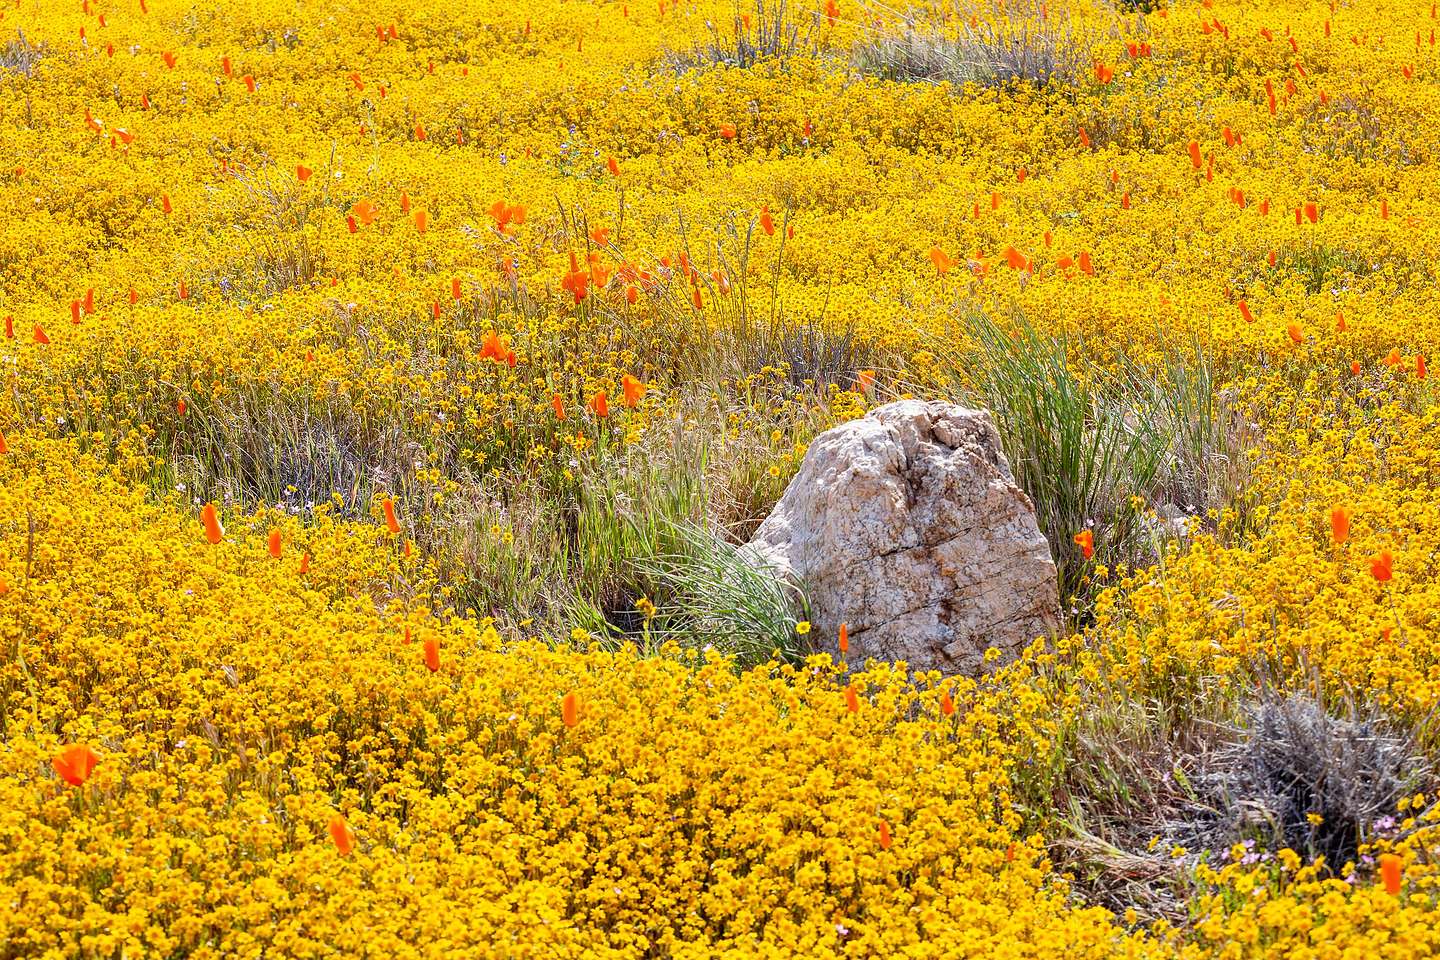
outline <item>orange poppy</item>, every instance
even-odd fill
[[[272,529],[268,536],[267,549],[270,556],[275,559],[280,559],[283,552],[282,535],[278,529]]]
[[[608,398],[605,390],[601,389],[594,394],[587,403],[587,408],[598,417],[604,418],[608,416],[609,409],[608,404]]]
[[[622,378],[623,403],[627,407],[635,407],[643,397],[648,388],[647,385],[630,375],[626,373]]]
[[[860,709],[860,704],[855,685],[851,684],[846,687],[844,692],[846,703],[847,711],[851,713],[858,713]]]
[[[573,691],[566,694],[562,700],[561,707],[562,720],[567,728],[577,727],[579,718],[578,713],[579,704],[577,695]]]
[[[52,759],[52,766],[58,775],[66,782],[74,786],[81,786],[88,780],[100,759],[99,755],[87,744],[74,744],[61,749]]]
[[[202,522],[205,537],[210,544],[218,544],[223,538],[224,532],[219,520],[217,510],[213,503],[206,503],[202,508],[200,517]]]
[[[382,509],[388,530],[392,535],[401,533],[401,526],[397,518],[395,505],[393,499],[389,497],[385,497],[382,502]]]
[[[432,673],[438,671],[440,667],[440,657],[439,642],[438,638],[432,635],[426,639],[423,646],[425,664]]]
[[[1086,529],[1074,535],[1073,540],[1081,549],[1083,557],[1087,560],[1092,559],[1094,554],[1094,535],[1092,530]]]
[[[1393,576],[1393,556],[1389,550],[1382,550],[1371,560],[1371,569],[1372,575],[1377,581],[1382,583],[1389,582]]]
[[[929,253],[929,257],[940,275],[943,276],[955,265],[956,261],[952,260],[948,255],[938,247],[932,247]]]
[[[847,653],[849,648],[848,627],[848,623],[842,623],[839,628],[838,635],[838,646],[839,652],[843,655]]]
[[[378,212],[378,208],[372,202],[367,199],[362,199],[355,204],[352,208],[351,213],[358,222],[362,225],[368,226],[372,224]]]

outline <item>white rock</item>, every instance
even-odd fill
[[[986,670],[986,651],[996,648],[999,661],[1010,659],[1036,637],[1054,634],[1061,620],[1055,568],[1030,502],[1015,482],[989,414],[945,403],[905,400],[879,407],[864,417],[824,432],[811,443],[798,472],[745,551],[803,587],[809,599],[816,646],[836,653],[838,627],[848,624],[850,664],[860,665],[868,658],[906,661],[912,669],[977,674]]]

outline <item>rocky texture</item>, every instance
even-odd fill
[[[803,586],[809,599],[817,646],[835,653],[839,624],[848,624],[850,664],[870,658],[907,661],[912,669],[977,674],[986,668],[986,651],[994,647],[1005,661],[1038,636],[1055,633],[1060,621],[1055,567],[1027,496],[1017,487],[989,414],[945,403],[904,400],[876,408],[865,417],[826,431],[811,443],[799,471],[745,550]]]

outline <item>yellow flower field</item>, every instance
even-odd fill
[[[1422,958],[1440,953],[1440,390],[1429,367],[1440,344],[1440,18],[1424,0],[1139,3],[939,0],[921,4],[580,0],[310,6],[283,0],[193,6],[170,0],[15,0],[0,9],[0,957],[733,957]],[[885,662],[853,663],[795,607],[745,620],[695,586],[696,555],[729,556],[774,505],[817,433],[905,395],[991,406],[1052,542],[1067,613],[1065,630],[983,677],[944,677]],[[1067,458],[1039,410],[1146,447],[1129,459]],[[1290,815],[1234,819],[1269,756],[1297,764],[1283,788]]]

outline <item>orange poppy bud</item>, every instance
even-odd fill
[[[842,623],[839,628],[838,635],[838,646],[839,652],[843,655],[847,653],[849,648],[848,631],[848,623]]]
[[[851,713],[858,713],[860,709],[860,704],[855,685],[851,684],[846,687],[844,692],[846,703],[847,711]]]
[[[1417,379],[1425,379],[1427,375],[1427,369],[1426,362],[1423,355],[1416,355],[1416,367],[1415,372]]]
[[[432,635],[426,639],[423,645],[425,663],[428,669],[432,672],[438,671],[440,667],[439,642],[438,638]]]
[[[1351,510],[1343,506],[1336,506],[1331,509],[1330,516],[1332,535],[1332,542],[1337,545],[1343,544],[1348,538],[1350,531]]]
[[[763,206],[759,216],[759,224],[764,233],[768,236],[773,235],[774,229],[773,217],[767,206]]]
[[[940,708],[943,715],[950,716],[955,713],[955,706],[949,690],[950,689],[946,688],[942,690],[940,704]]]
[[[302,555],[299,568],[299,573],[303,575],[308,573],[310,569],[310,562],[311,560],[309,552],[304,552]]]
[[[620,172],[617,160],[614,156],[609,156],[607,159],[607,167],[610,173],[615,176],[618,176]]]
[[[562,420],[566,419],[565,409],[563,400],[560,394],[557,393],[552,395],[552,399],[551,404],[557,419]]]
[[[1381,879],[1388,894],[1398,896],[1402,886],[1402,869],[1403,863],[1400,857],[1391,853],[1381,854],[1379,859]]]
[[[33,338],[36,343],[41,344],[49,344],[50,340],[39,324],[33,325]]]
[[[393,499],[389,497],[385,497],[382,502],[382,509],[388,531],[392,534],[399,534],[401,531],[401,526],[397,518],[395,506]]]
[[[1197,140],[1190,140],[1187,147],[1188,153],[1194,169],[1199,170],[1202,165],[1202,156],[1200,147]]]
[[[562,700],[561,709],[562,720],[567,728],[577,727],[579,718],[578,713],[579,704],[577,695],[573,691],[566,694]]]
[[[280,559],[283,551],[282,538],[281,532],[277,529],[273,529],[269,532],[267,546],[268,552],[271,557],[275,559]]]
[[[355,843],[354,833],[344,818],[336,813],[329,821],[328,829],[331,839],[341,856],[349,856],[353,850]]]
[[[428,215],[426,211],[420,210],[415,213],[414,221],[417,231],[422,234],[426,232],[428,227]]]
[[[210,544],[217,544],[223,539],[224,533],[218,517],[217,511],[213,503],[206,503],[201,510],[201,519],[205,537]]]
[[[587,404],[587,408],[598,417],[604,418],[609,416],[608,398],[604,389],[596,392],[590,399]]]
[[[1246,301],[1242,299],[1238,301],[1237,305],[1243,319],[1248,323],[1253,323],[1254,319],[1253,315]]]
[[[890,828],[887,821],[883,819],[879,821],[878,840],[880,847],[884,850],[889,850],[893,842],[891,835]]]

